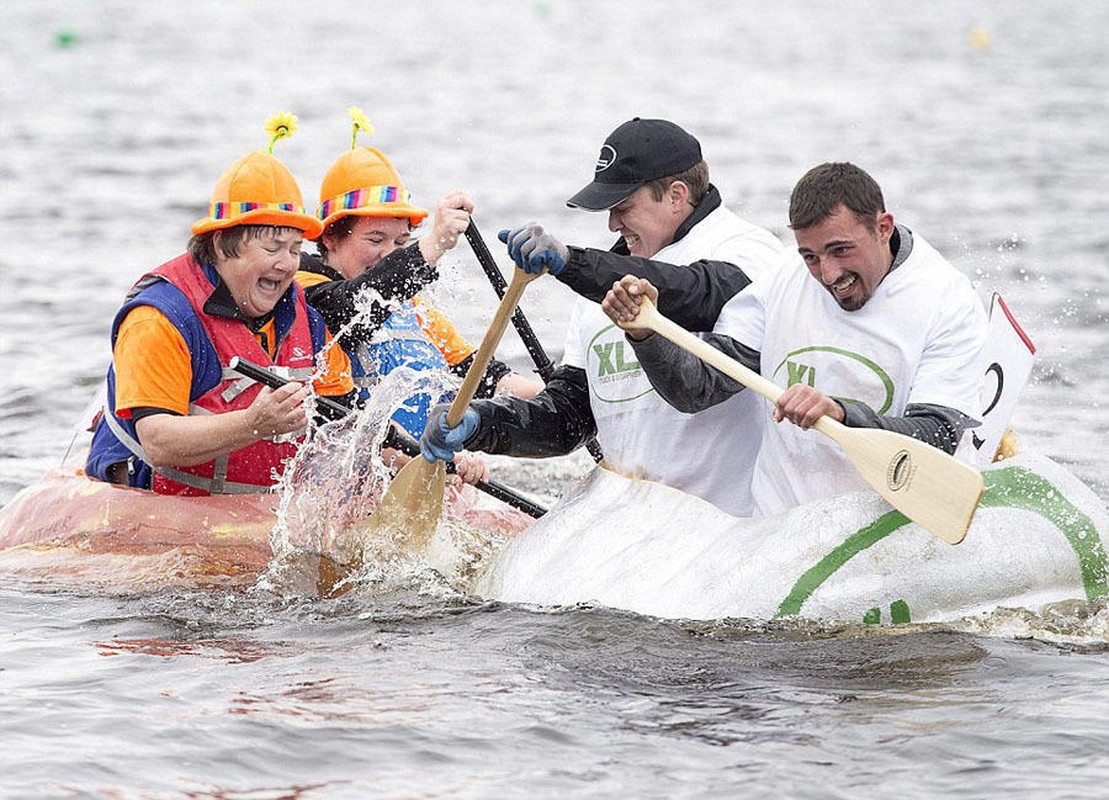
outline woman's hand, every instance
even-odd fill
[[[487,482],[490,476],[490,470],[483,457],[476,453],[465,451],[455,454],[453,461],[457,471],[457,478],[465,483],[474,484],[481,482]]]
[[[308,426],[308,418],[304,404],[310,393],[308,386],[297,382],[291,382],[274,390],[264,386],[258,396],[247,410],[252,434],[259,439],[271,439],[276,436],[303,430]]]
[[[435,210],[432,230],[419,240],[419,248],[426,261],[432,265],[436,264],[442,255],[456,245],[460,237],[470,225],[470,215],[474,209],[474,204],[463,191],[456,189],[441,198]]]

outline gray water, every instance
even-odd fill
[[[142,271],[179,253],[220,169],[265,141],[261,121],[282,109],[298,113],[302,129],[275,150],[299,177],[309,206],[324,169],[350,142],[345,107],[359,104],[378,128],[369,142],[388,152],[423,205],[458,185],[472,194],[483,234],[536,218],[573,244],[609,246],[603,217],[564,209],[563,200],[585,183],[604,135],[631,115],[671,117],[697,135],[728,206],[787,238],[785,202],[794,180],[820,160],[855,160],[880,179],[891,211],[976,280],[983,299],[1000,290],[1038,346],[1037,365],[1014,421],[1024,446],[1059,460],[1108,500],[1104,352],[1109,158],[1109,6],[1097,3],[817,2],[803,4],[630,2],[329,3],[319,9],[298,2],[46,2],[5,5],[0,40],[0,223],[7,245],[0,254],[0,374],[0,503],[58,463],[109,358],[108,327],[124,291]],[[290,599],[265,592],[88,594],[39,586],[0,587],[0,797],[15,798],[665,797],[1097,797],[1109,795],[1109,613],[1101,602],[1038,611],[1008,610],[946,628],[863,629],[725,619],[713,624],[658,620],[598,608],[532,609],[486,604],[429,585],[327,600]],[[496,299],[465,246],[447,258],[434,299],[477,341]],[[497,477],[552,501],[590,462],[577,456],[543,463],[497,462]],[[559,355],[569,291],[546,279],[530,285],[522,307],[553,356]],[[526,352],[510,332],[500,355],[526,370]]]

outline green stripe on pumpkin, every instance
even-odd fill
[[[984,472],[986,488],[981,505],[988,507],[1011,507],[1037,513],[1059,529],[1076,554],[1087,599],[1091,600],[1107,594],[1107,570],[1105,552],[1099,535],[1091,519],[1072,504],[1047,479],[1023,467],[1012,466]],[[847,561],[910,522],[900,511],[892,510],[849,536],[800,577],[780,604],[775,616],[779,617],[799,614],[805,601]]]

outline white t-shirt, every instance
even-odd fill
[[[761,352],[761,375],[784,387],[802,381],[836,399],[861,401],[882,414],[901,415],[910,402],[948,406],[973,417],[978,411],[979,372],[976,361],[985,338],[987,315],[970,282],[925,241],[914,234],[912,251],[905,261],[885,277],[862,309],[846,312],[811,274],[797,253],[789,253],[781,265],[731,299],[718,316],[715,330]],[[787,421],[776,424],[769,420],[764,426],[762,447],[756,463],[753,487],[758,514],[776,513],[815,499],[868,487],[834,441],[814,430],[806,431]]]
[[[621,473],[664,483],[702,498],[737,516],[750,516],[753,512],[750,482],[765,412],[763,401],[752,393],[741,393],[719,405],[696,414],[686,414],[673,409],[652,388],[622,330],[614,325],[598,304],[578,297],[573,307],[567,333],[563,363],[585,370],[600,444],[607,464]],[[683,265],[704,258],[738,265],[754,281],[776,262],[784,247],[772,233],[746,222],[720,205],[680,240],[660,250],[651,260]]]

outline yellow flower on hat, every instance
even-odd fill
[[[290,112],[281,112],[268,118],[265,122],[264,126],[265,130],[270,136],[269,149],[269,153],[272,154],[274,145],[277,140],[291,136],[298,128],[298,119],[296,115]]]
[[[368,135],[373,134],[375,128],[369,121],[362,109],[357,106],[350,106],[347,110],[353,124],[351,149],[355,148],[358,131],[363,131]]]

